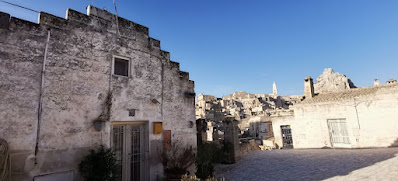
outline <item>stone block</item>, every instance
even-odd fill
[[[66,15],[66,19],[68,20],[81,22],[83,23],[87,23],[91,22],[91,18],[85,14],[79,12],[72,9],[67,9]]]
[[[189,73],[188,72],[180,71],[179,70],[180,78],[184,80],[189,80]]]
[[[0,12],[0,28],[4,29],[8,29],[10,24],[10,14],[4,13],[5,12]]]
[[[166,51],[162,50],[161,49],[161,54],[162,58],[167,59],[165,60],[170,60],[170,53]]]
[[[55,16],[54,15],[43,12],[40,12],[39,15],[39,24],[41,24],[53,27],[60,28],[67,26],[68,23],[66,19]]]
[[[160,48],[160,41],[153,38],[149,38],[150,44],[152,47],[153,48]]]

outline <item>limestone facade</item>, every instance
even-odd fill
[[[162,148],[164,138],[161,133],[156,135],[152,130],[155,122],[162,124],[162,130],[171,130],[171,140],[181,140],[190,146],[196,147],[195,104],[194,82],[189,79],[189,74],[179,70],[179,63],[171,61],[169,53],[160,49],[160,41],[149,37],[148,28],[125,19],[116,16],[104,10],[89,5],[86,15],[68,8],[65,19],[41,12],[38,24],[25,21],[0,12],[0,137],[9,143],[12,162],[12,180],[31,180],[42,175],[70,172],[79,181],[77,166],[89,150],[101,144],[111,148],[114,144],[114,130],[119,125],[143,125],[144,149],[147,171],[145,180],[156,180],[163,176],[163,166],[157,158],[157,150]]]
[[[339,74],[335,74],[332,69],[325,69],[324,73],[316,79],[323,81],[322,85],[326,90],[312,89],[314,86],[311,77],[306,77],[304,80],[305,95],[303,100],[295,104],[293,114],[289,116],[283,116],[271,118],[275,142],[278,146],[283,145],[285,134],[281,132],[282,128],[288,126],[291,132],[291,136],[294,148],[320,148],[324,147],[345,148],[387,147],[394,146],[398,146],[398,137],[396,133],[398,132],[398,84],[392,80],[381,86],[376,78],[374,85],[369,87],[353,87],[346,77]],[[340,83],[338,83],[336,77],[340,77]],[[327,84],[327,80],[332,81]],[[314,85],[319,84],[317,81]]]
[[[398,131],[398,84],[389,84],[376,86],[359,88],[332,93],[326,94],[320,94],[310,99],[306,99],[300,103],[295,105],[294,111],[295,117],[291,122],[291,126],[293,138],[293,144],[295,148],[310,148],[333,147],[358,148],[373,147],[383,147],[396,146],[398,139],[397,133]],[[335,131],[332,127],[337,123],[338,126],[337,130],[344,132],[345,140],[336,141],[334,137]],[[337,135],[337,140],[343,136]]]

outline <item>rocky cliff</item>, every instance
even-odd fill
[[[317,79],[315,84],[314,85],[315,93],[321,93],[336,92],[353,88],[357,88],[356,87],[352,81],[344,75],[334,72],[334,70],[330,68],[326,68],[323,72]]]

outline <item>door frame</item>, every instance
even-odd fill
[[[349,130],[349,126],[347,121],[346,118],[335,118],[333,119],[327,119],[327,124],[329,139],[331,147],[336,148],[352,148],[351,142],[352,143],[350,134]],[[333,140],[333,136],[331,131],[332,131],[329,123],[331,122],[334,122],[341,123],[344,122],[345,124],[346,133],[348,138],[348,143],[334,143]],[[340,126],[342,124],[339,124],[339,125]]]
[[[111,122],[110,133],[110,148],[113,149],[114,143],[114,134],[113,130],[114,126],[123,126],[123,141],[122,139],[123,144],[122,167],[122,179],[119,181],[132,181],[131,174],[131,168],[132,164],[131,155],[131,148],[133,144],[132,141],[132,137],[131,128],[135,126],[142,126],[142,134],[140,137],[140,144],[142,143],[143,147],[141,148],[144,156],[143,160],[141,162],[140,171],[142,175],[140,180],[149,180],[149,121],[115,121]]]
[[[282,140],[282,147],[285,148],[293,148],[293,137],[292,132],[291,125],[280,125],[281,134]],[[288,127],[288,128],[290,131],[290,136],[291,144],[285,144],[285,139],[286,141],[283,130],[284,127]]]

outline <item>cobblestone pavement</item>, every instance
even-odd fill
[[[381,148],[379,149],[298,149],[282,150],[260,151],[251,152],[236,163],[228,165],[222,164],[216,166],[215,171],[216,178],[225,177],[226,181],[247,181],[254,180],[258,181],[269,180],[321,180],[328,180],[335,181],[340,180],[344,181],[355,180],[398,180],[398,148]]]

